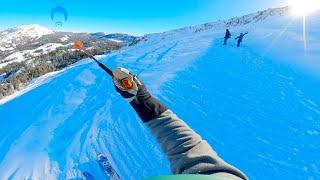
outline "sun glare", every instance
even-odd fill
[[[307,16],[312,13],[318,10],[320,10],[320,0],[290,0],[289,5],[290,3],[290,7],[291,5],[293,15],[300,16]]]

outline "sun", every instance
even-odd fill
[[[320,10],[320,0],[291,0],[289,1],[289,5],[291,8],[292,14],[296,16],[307,16],[312,13],[318,10]]]

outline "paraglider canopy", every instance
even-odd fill
[[[64,21],[65,23],[68,19],[68,14],[67,10],[63,7],[62,6],[58,6],[54,8],[51,11],[51,17],[52,21],[54,21],[56,26],[60,27],[61,26],[62,26]],[[62,15],[63,16],[62,18],[64,19],[61,19],[61,17]]]
[[[68,14],[67,10],[63,7],[62,6],[58,6],[56,7],[51,10],[51,19],[53,20],[55,19],[55,15],[58,14],[62,14],[64,18],[64,21],[67,21],[68,19]]]

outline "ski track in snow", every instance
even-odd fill
[[[181,31],[177,33],[150,35],[148,40],[110,55],[100,57],[104,63],[113,68],[124,66],[137,74],[146,84],[151,93],[156,96],[173,110],[194,129],[203,136],[224,159],[242,170],[252,179],[316,179],[320,178],[319,150],[320,120],[319,78],[318,74],[308,71],[311,65],[302,66],[300,59],[307,60],[320,56],[319,51],[313,50],[318,47],[309,46],[309,52],[314,54],[304,54],[302,46],[296,36],[299,23],[280,23],[273,26],[271,20],[253,27],[245,26],[232,29],[234,35],[241,31],[251,30],[240,48],[236,48],[233,39],[229,40],[229,46],[221,46],[224,30],[207,30],[197,33],[190,31]],[[68,68],[54,77],[50,77],[5,101],[0,106],[1,121],[0,142],[0,179],[71,179],[84,178],[83,173],[88,172],[98,179],[105,179],[106,175],[101,170],[96,160],[98,154],[105,154],[123,179],[140,179],[144,177],[170,174],[169,164],[159,146],[146,127],[142,124],[132,108],[115,92],[111,79],[93,63],[85,60],[72,67]],[[318,44],[319,32],[310,35],[310,44]],[[285,33],[278,35],[285,28]]]

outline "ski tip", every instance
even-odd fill
[[[98,160],[107,160],[108,162],[108,158],[104,155],[102,154],[98,154],[98,156],[97,154]]]
[[[88,172],[84,172],[82,173],[85,179],[86,180],[94,180],[94,179],[93,175]]]

